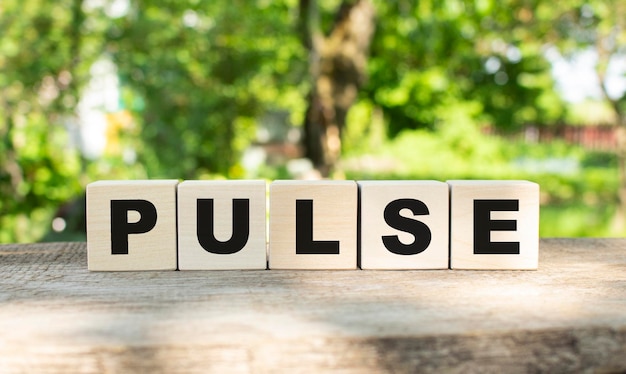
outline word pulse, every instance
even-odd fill
[[[88,269],[95,271],[275,269],[538,269],[539,185],[533,182],[508,180],[452,180],[447,182],[411,180],[385,181],[276,181],[269,183],[269,200],[266,181],[227,180],[221,181],[136,180],[132,181],[97,181],[87,186],[87,225]]]

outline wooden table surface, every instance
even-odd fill
[[[0,373],[77,372],[199,372],[240,373],[355,372],[626,372],[626,239],[541,239],[539,271],[234,271],[88,272],[85,243],[59,243],[0,246]]]

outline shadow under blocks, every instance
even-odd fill
[[[539,185],[530,181],[507,180],[451,180],[446,182],[421,180],[355,181],[315,181],[281,180],[268,183],[262,180],[180,181],[176,180],[119,180],[93,182],[87,186],[87,231],[88,269],[94,271],[294,269],[467,269],[532,270],[538,268],[539,226]]]

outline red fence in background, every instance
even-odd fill
[[[512,133],[495,131],[491,128],[487,128],[486,133],[495,135],[499,135],[508,138],[533,143],[537,142],[546,143],[556,140],[563,140],[568,143],[582,146],[587,149],[601,151],[615,151],[617,144],[616,127],[608,125],[590,125],[586,126],[564,125],[558,125],[545,127],[533,126],[529,125],[519,132]]]

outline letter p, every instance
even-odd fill
[[[110,200],[111,224],[111,254],[116,255],[124,255],[128,254],[128,236],[131,234],[139,234],[148,232],[155,227],[157,220],[157,211],[154,205],[150,202],[146,200]],[[128,211],[135,211],[139,213],[140,217],[138,221],[134,222],[128,222]]]

